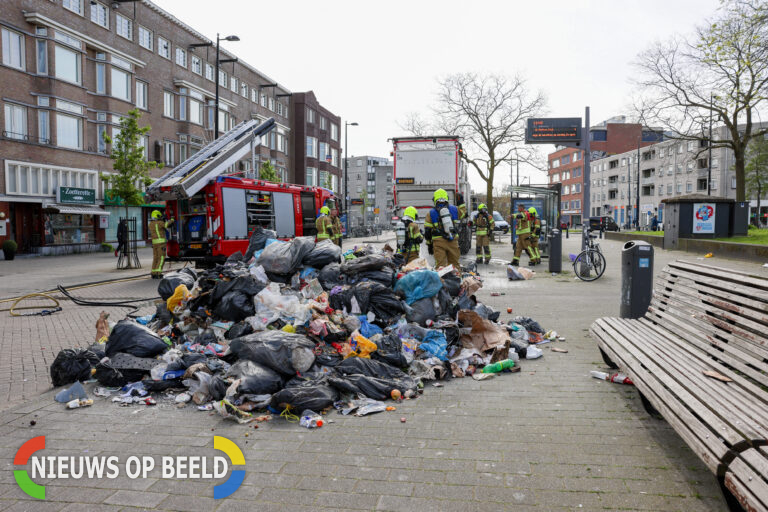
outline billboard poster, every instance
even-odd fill
[[[693,214],[693,234],[715,234],[715,203],[694,203]]]

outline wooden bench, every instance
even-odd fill
[[[660,413],[715,475],[732,510],[768,510],[768,342],[768,279],[724,268],[680,261],[671,264],[663,270],[656,284],[651,304],[645,316],[639,319],[603,318],[596,320],[590,329],[607,363],[627,374],[635,384],[647,410]],[[703,371],[714,371],[733,380],[727,383],[705,375]]]

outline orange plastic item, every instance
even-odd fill
[[[396,407],[392,406],[387,406],[386,409],[386,411],[395,411],[396,409]]]
[[[344,357],[351,357],[355,356],[365,358],[370,358],[370,353],[371,353],[377,350],[377,345],[360,334],[355,334],[352,338],[351,346],[353,351]]]
[[[174,293],[167,301],[167,310],[173,312],[176,307],[183,301],[187,300],[191,294],[185,285],[181,284],[174,289]]]

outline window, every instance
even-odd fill
[[[566,155],[562,157],[561,157],[560,161],[562,165],[565,165],[570,163],[570,155]]]
[[[311,109],[308,108],[306,111],[306,119],[308,123],[314,123],[315,121],[315,111]]]
[[[26,108],[21,106],[10,104],[5,104],[5,131],[4,136],[8,138],[20,140],[26,140],[27,136],[27,121]]]
[[[105,76],[106,70],[106,65],[102,63],[96,63],[95,67],[96,69],[96,92],[99,94],[106,94],[106,80]]]
[[[187,94],[186,88],[182,88],[181,93],[178,98],[179,102],[178,115],[178,119],[184,121],[187,119],[187,99],[186,92]]]
[[[200,102],[190,98],[190,114],[189,118],[190,122],[195,124],[202,125],[203,115],[203,104]]]
[[[325,161],[330,154],[329,149],[330,149],[327,143],[321,142],[320,142],[318,146],[318,150],[319,158],[320,159]]]
[[[277,138],[277,145],[278,145],[277,149],[283,153],[287,153],[286,146],[286,138],[284,134],[280,133],[278,133]]]
[[[238,79],[234,77],[231,77],[230,84],[230,89],[232,92],[237,94],[238,90]]]
[[[132,24],[132,20],[121,15],[117,13],[116,18],[116,25],[115,29],[117,34],[127,39],[132,40],[133,32]]]
[[[676,193],[678,194],[682,193],[682,184],[680,183],[679,182],[676,186]]]
[[[112,96],[127,101],[131,101],[130,91],[131,91],[131,75],[113,66],[111,69],[111,86]]]
[[[187,57],[186,52],[184,49],[177,47],[176,50],[175,56],[175,60],[176,64],[181,66],[182,67],[186,68],[187,66]]]
[[[677,147],[677,154],[682,154],[683,152],[683,144],[678,144]]]
[[[325,130],[327,130],[327,120],[325,117],[321,116],[320,117],[320,129]]]
[[[55,76],[60,79],[75,83],[80,84],[81,75],[80,68],[81,63],[80,54],[76,52],[58,45],[55,45]]]
[[[97,150],[99,153],[106,154],[106,142],[104,138],[107,132],[107,128],[106,125],[99,124],[97,127]]]
[[[676,174],[681,174],[682,172],[682,164],[677,164],[676,169]]]
[[[11,31],[5,28],[2,28],[2,60],[5,65],[19,69],[25,69],[24,48],[24,39],[22,35],[16,32]]]
[[[338,130],[338,125],[334,124],[331,124],[331,140],[337,141],[338,139],[338,134],[339,128]]]
[[[252,102],[257,103],[258,101],[258,94],[256,89],[252,87],[251,91],[251,95],[250,97]]]
[[[277,110],[277,114],[282,116],[283,114],[283,104],[279,102],[276,103]]]
[[[266,94],[261,94],[260,99],[260,105],[265,108],[267,107],[267,98]]]
[[[218,78],[219,82],[219,86],[227,88],[227,76],[225,72],[221,70],[219,70],[219,76]]]
[[[552,160],[550,163],[550,168],[554,169],[559,167],[560,166],[560,162],[559,159],[555,159],[557,160]]]
[[[697,190],[700,191],[706,191],[707,189],[707,179],[705,178],[701,178],[697,179]]]
[[[47,56],[47,40],[40,39],[36,41],[36,70],[38,74],[45,75],[48,73]]]
[[[106,6],[98,2],[94,3],[92,2],[90,5],[90,13],[91,21],[105,28],[108,28],[109,19],[108,10]]]
[[[195,73],[196,74],[201,75],[202,73],[202,62],[200,58],[196,56],[193,55],[191,58],[191,71]]]
[[[710,187],[711,190],[717,190],[717,181],[716,179],[712,179]]]
[[[688,151],[695,151],[696,149],[696,141],[689,141],[688,144]]]
[[[170,42],[161,37],[158,37],[158,53],[160,56],[170,60]]]
[[[208,80],[213,81],[214,79],[214,68],[211,64],[207,63],[205,65],[205,78]]]
[[[306,156],[310,157],[317,158],[318,152],[317,139],[313,137],[308,136],[306,142]]]
[[[38,142],[45,144],[50,144],[50,121],[49,112],[46,110],[38,110]]]
[[[180,144],[179,147],[179,163],[183,162],[188,158],[187,154],[188,146],[185,144]]]
[[[163,115],[167,117],[174,118],[174,97],[173,93],[164,90],[163,96],[164,100],[164,104]]]
[[[269,110],[274,112],[275,108],[275,102],[274,98],[270,97],[268,100],[268,106]]]
[[[81,135],[82,125],[82,118],[56,113],[56,135],[57,139],[56,146],[75,149],[82,149],[82,139]]]
[[[331,148],[331,158],[332,156],[331,164],[335,167],[339,167],[339,159],[338,150],[334,148]]]
[[[692,184],[691,182],[687,182],[686,185],[686,192],[688,193],[692,192]]]
[[[573,193],[580,193],[581,191],[581,184],[579,183],[577,183],[573,185]]]
[[[315,178],[317,170],[316,168],[312,167],[307,167],[306,170],[306,180],[305,184],[309,186],[314,186],[315,184]]]
[[[736,189],[737,183],[736,177],[732,177],[731,180],[731,189]]]
[[[173,167],[174,163],[174,146],[173,142],[164,142],[163,144],[164,154],[163,152],[164,158],[164,165]]]
[[[574,153],[573,154],[573,162],[580,160],[580,153],[578,152]]]
[[[83,11],[82,9],[83,5],[83,0],[63,0],[62,4],[63,7],[76,13],[82,15]]]
[[[249,86],[245,83],[241,82],[240,85],[240,93],[244,98],[248,98],[248,96]]]
[[[581,169],[580,167],[578,168],[574,168],[572,172],[573,177],[580,177],[581,175]]]
[[[138,31],[138,44],[148,50],[152,51],[153,47],[153,36],[152,31],[142,26],[139,26]]]
[[[148,83],[136,80],[136,105],[138,108],[147,109],[147,84]]]

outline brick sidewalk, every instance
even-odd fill
[[[575,281],[572,274],[552,277],[541,268],[533,281],[508,282],[501,263],[480,268],[486,282],[478,298],[500,310],[512,305],[516,314],[529,315],[566,336],[569,354],[551,353],[545,346],[543,359],[522,362],[522,372],[482,382],[458,378],[437,389],[428,383],[422,398],[400,404],[397,411],[361,418],[328,415],[334,422],[314,432],[277,419],[256,429],[231,423],[190,406],[178,410],[169,398],[155,406],[120,407],[100,397],[92,408],[67,411],[48,392],[2,413],[0,455],[6,461],[0,479],[0,510],[312,510],[367,509],[390,510],[598,510],[726,510],[714,478],[667,423],[647,416],[633,388],[591,379],[588,371],[605,366],[586,330],[595,317],[618,313],[620,243],[602,241],[609,262],[607,274],[594,284]],[[25,496],[13,482],[11,457],[23,442],[36,435],[47,435],[46,454],[139,455],[212,454],[213,435],[228,436],[244,450],[247,470],[244,486],[222,502],[212,500],[214,481],[168,481],[155,474],[145,480],[62,480],[46,482],[48,497],[44,504]],[[12,347],[3,347],[3,382],[26,398],[47,387],[47,366],[60,348],[90,345],[99,309],[69,306],[62,313],[40,320],[14,320]],[[129,286],[90,288],[77,295],[103,296],[151,296],[157,283],[145,279]],[[24,363],[21,374],[35,377],[35,389],[19,388],[9,376],[20,360]],[[657,251],[656,272],[670,259],[696,259],[691,254]],[[758,266],[715,259],[712,263],[763,272]],[[508,258],[509,245],[494,246],[494,257]],[[575,251],[577,240],[567,240],[565,253]],[[0,315],[0,328],[8,333],[8,318]],[[490,291],[505,291],[505,296],[490,297]],[[22,351],[31,344],[39,350]]]

